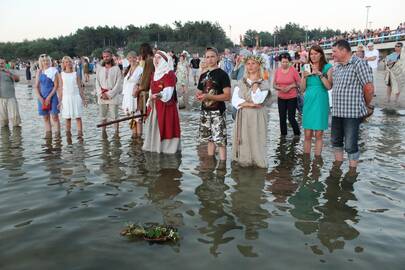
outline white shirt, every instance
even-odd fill
[[[367,61],[369,65],[373,70],[377,69],[379,56],[379,51],[376,49],[375,49],[371,51],[370,50],[366,50],[365,53],[365,57],[372,57],[376,56],[376,59],[372,61]]]
[[[261,89],[259,88],[258,87],[256,91],[254,94],[252,90],[251,94],[252,102],[255,104],[262,104],[264,101],[268,93],[267,89],[266,91],[259,90]],[[246,101],[240,97],[239,94],[240,89],[237,85],[234,89],[234,91],[232,97],[232,106],[236,108],[237,109],[239,109],[240,104],[241,104]],[[249,84],[253,82],[252,81],[248,79],[247,80]]]

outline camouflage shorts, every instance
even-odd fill
[[[208,111],[202,110],[200,117],[200,124],[199,128],[200,140],[203,142],[213,142],[217,146],[227,146],[227,140],[225,112],[221,113],[219,110],[215,111]]]

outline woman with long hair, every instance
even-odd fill
[[[139,64],[143,69],[143,72],[137,89],[135,94],[138,100],[138,108],[142,114],[146,114],[146,101],[148,100],[148,96],[150,87],[151,76],[154,71],[154,65],[153,60],[154,56],[152,48],[148,43],[143,43],[140,47],[140,54],[141,60]]]
[[[310,154],[311,150],[312,139],[315,135],[315,156],[320,156],[322,151],[323,143],[323,133],[328,127],[329,103],[328,90],[330,90],[332,86],[332,65],[328,64],[323,49],[318,45],[313,45],[309,51],[309,57],[310,71],[306,70],[303,72],[303,76],[300,87],[301,91],[305,91],[303,111],[303,122],[302,122],[305,135],[304,142],[304,154]]]
[[[139,64],[139,59],[135,52],[131,51],[127,54],[127,58],[129,65],[124,73],[123,94],[122,109],[128,116],[133,115],[140,115],[137,102],[136,91],[139,86],[139,82],[142,75],[143,69]],[[140,118],[130,120],[130,126],[132,130],[132,134],[133,138],[142,136],[142,124]]]
[[[59,102],[57,94],[60,78],[58,71],[55,67],[52,66],[51,58],[45,54],[41,54],[38,60],[39,68],[36,73],[35,92],[38,98],[38,111],[39,115],[43,117],[45,128],[45,138],[48,139],[52,138],[52,131],[51,118],[53,123],[56,127],[56,131],[55,136],[60,139],[60,128],[59,111],[58,106]]]
[[[74,64],[72,59],[68,56],[64,56],[62,59],[62,64],[61,83],[60,88],[62,89],[60,97],[60,103],[62,107],[61,114],[62,118],[66,119],[66,135],[68,138],[72,136],[71,131],[71,125],[72,119],[76,119],[77,127],[77,136],[80,140],[83,136],[83,128],[82,121],[83,105],[87,105],[84,95],[84,91],[80,77],[74,70]]]
[[[246,56],[243,60],[245,68],[244,78],[238,81],[237,87],[235,86],[232,98],[232,104],[237,110],[235,123],[233,131],[233,160],[243,167],[250,166],[254,166],[262,168],[267,168],[266,153],[266,147],[268,114],[264,104],[266,100],[270,95],[270,86],[267,80],[263,80],[263,75],[265,60],[259,56]]]

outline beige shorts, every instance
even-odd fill
[[[108,116],[113,120],[119,119],[118,118],[118,105],[114,104],[101,104],[99,105],[100,107],[101,119],[104,120],[108,118]]]
[[[9,122],[12,123],[12,126],[17,126],[21,124],[21,120],[19,112],[18,105],[16,98],[0,98],[0,122],[1,126],[7,126]]]

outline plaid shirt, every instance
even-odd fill
[[[363,93],[363,87],[368,83],[373,83],[373,76],[372,69],[368,66],[367,62],[353,55],[347,64],[340,64],[336,65],[333,74],[332,108],[332,116],[346,118],[361,118],[367,114],[367,110]]]

